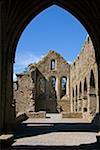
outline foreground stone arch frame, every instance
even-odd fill
[[[9,129],[14,122],[14,117],[15,119],[14,112],[14,108],[12,107],[13,93],[13,83],[12,85],[13,77],[13,66],[15,55],[16,47],[21,34],[30,21],[43,10],[54,4],[55,4],[67,10],[75,16],[83,25],[87,30],[92,40],[95,50],[96,55],[96,59],[98,66],[98,72],[99,78],[98,83],[100,83],[100,29],[99,31],[100,23],[100,1],[98,0],[83,0],[85,1],[80,0],[74,1],[76,0],[41,0],[34,1],[32,0],[25,1],[15,0],[0,0],[0,108],[0,132],[2,131],[3,132]],[[100,90],[100,86],[99,84],[99,89],[98,94]]]

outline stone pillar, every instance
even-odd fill
[[[73,88],[70,88],[71,92],[70,90],[70,94],[71,106],[71,112],[74,112],[74,104],[75,106],[74,101],[73,92]]]
[[[95,117],[94,121],[94,125],[97,127],[98,131],[97,136],[96,136],[98,144],[100,144],[100,62],[98,62],[97,71],[98,69],[98,104],[99,104],[98,108],[98,112]],[[100,60],[99,59],[99,61],[100,61]]]
[[[79,112],[79,96],[80,98],[79,91],[79,85],[77,83],[77,112]]]
[[[90,92],[90,73],[88,74],[87,83],[87,112],[90,113],[90,94],[89,96]]]
[[[77,106],[77,99],[76,90],[76,86],[75,88],[75,92],[74,105],[74,112],[76,112]]]
[[[100,108],[99,103],[99,90],[96,90],[96,94],[97,104],[96,113],[100,112],[99,111],[99,106]]]
[[[69,91],[70,93],[69,86],[69,77],[67,77],[67,81],[66,88],[66,93],[69,98]]]
[[[100,112],[99,111],[99,81],[98,72],[98,68],[97,64],[95,64],[96,72],[95,73],[96,85],[96,96],[97,104],[96,113]]]
[[[0,1],[0,132],[9,132],[7,131],[11,130],[13,124],[15,120],[15,113],[14,108],[12,102],[13,104],[13,89],[13,65],[12,56],[8,55],[8,51],[11,50],[11,47],[7,45],[7,27],[6,16],[7,18],[6,5],[4,0]]]
[[[3,74],[2,72],[3,68],[2,70],[3,64],[2,65],[3,53],[3,48],[2,37],[3,39],[2,35],[3,37],[2,32],[2,23],[3,25],[2,18],[2,2],[0,2],[0,134],[3,129],[3,122],[4,114],[4,110],[3,106],[4,108],[3,104],[4,102],[2,96],[3,96],[2,93],[2,87],[3,89],[2,85],[3,86],[2,82],[2,78]]]
[[[28,111],[34,112],[35,110],[35,85],[34,82],[33,84],[31,80],[31,83],[30,92],[31,90],[30,95],[30,99],[29,110]]]
[[[79,95],[78,102],[78,112],[82,112],[82,95]]]
[[[15,118],[16,116],[14,103],[13,94],[13,62],[9,62],[11,61],[9,60],[7,68],[7,74],[6,89],[6,94],[5,109],[5,119],[4,124],[5,122],[5,130],[8,131],[12,130],[13,126],[15,122]]]
[[[72,103],[71,106],[72,104],[72,108],[71,112],[75,112],[75,97],[73,97],[72,99]]]
[[[57,100],[60,100],[60,92],[61,86],[60,88],[61,84],[60,79],[58,76],[56,79],[56,92]]]
[[[36,93],[36,69],[35,69],[31,71],[30,74],[30,101],[29,110],[28,111],[34,112],[35,111],[35,107]]]

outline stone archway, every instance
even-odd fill
[[[0,44],[0,82],[0,107],[1,105],[0,114],[1,121],[0,124],[0,131],[4,131],[9,128],[14,121],[14,112],[12,107],[13,93],[12,88],[13,90],[13,83],[12,85],[13,77],[13,66],[15,55],[16,47],[21,34],[30,21],[43,10],[48,7],[54,4],[55,4],[67,10],[75,16],[83,25],[87,30],[91,38],[95,48],[97,64],[98,64],[99,76],[100,76],[100,47],[100,29],[99,31],[100,23],[100,1],[98,0],[97,1],[93,0],[89,1],[90,0],[83,0],[85,1],[80,0],[76,1],[72,0],[66,0],[68,1],[62,0],[50,0],[46,1],[44,0],[42,1],[38,0],[33,2],[33,0],[24,1],[16,0],[15,1],[11,0],[0,0]],[[99,79],[98,83],[99,81],[100,83],[100,77]],[[99,84],[99,88],[100,90],[100,86]]]

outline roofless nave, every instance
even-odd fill
[[[92,118],[98,111],[98,82],[97,65],[95,59],[95,55],[93,46],[90,38],[88,37],[86,40],[84,45],[79,55],[76,59],[71,65],[66,62],[62,56],[54,51],[49,51],[49,53],[41,60],[38,63],[29,65],[29,71],[23,74],[17,74],[17,82],[15,83],[14,98],[16,101],[16,113],[25,111],[26,113],[33,112],[45,111],[51,113],[57,113],[66,112],[66,116],[67,116],[67,112],[71,116],[75,117],[75,115],[79,117],[83,117]]]

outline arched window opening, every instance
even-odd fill
[[[66,90],[67,78],[66,77],[62,77],[61,82],[61,97],[65,95],[66,95]]]
[[[56,77],[52,76],[50,80],[51,88],[51,94],[53,94],[53,95],[56,99]]]
[[[95,80],[93,70],[91,70],[90,83],[90,88],[93,89],[95,88]]]
[[[41,95],[42,94],[45,93],[45,79],[41,78],[40,77],[39,84],[40,89],[39,87],[40,90]]]
[[[87,90],[87,82],[85,77],[84,86],[84,91],[86,94]]]
[[[51,77],[51,86],[55,92],[56,89],[56,77]]]
[[[76,86],[76,98],[77,96],[77,84]]]
[[[80,81],[79,92],[80,96],[82,93],[82,85]]]
[[[73,99],[74,97],[74,88],[73,90]]]
[[[87,112],[87,108],[85,106],[83,109],[83,112]]]
[[[51,60],[51,70],[55,70],[55,60],[53,60],[55,59]]]

